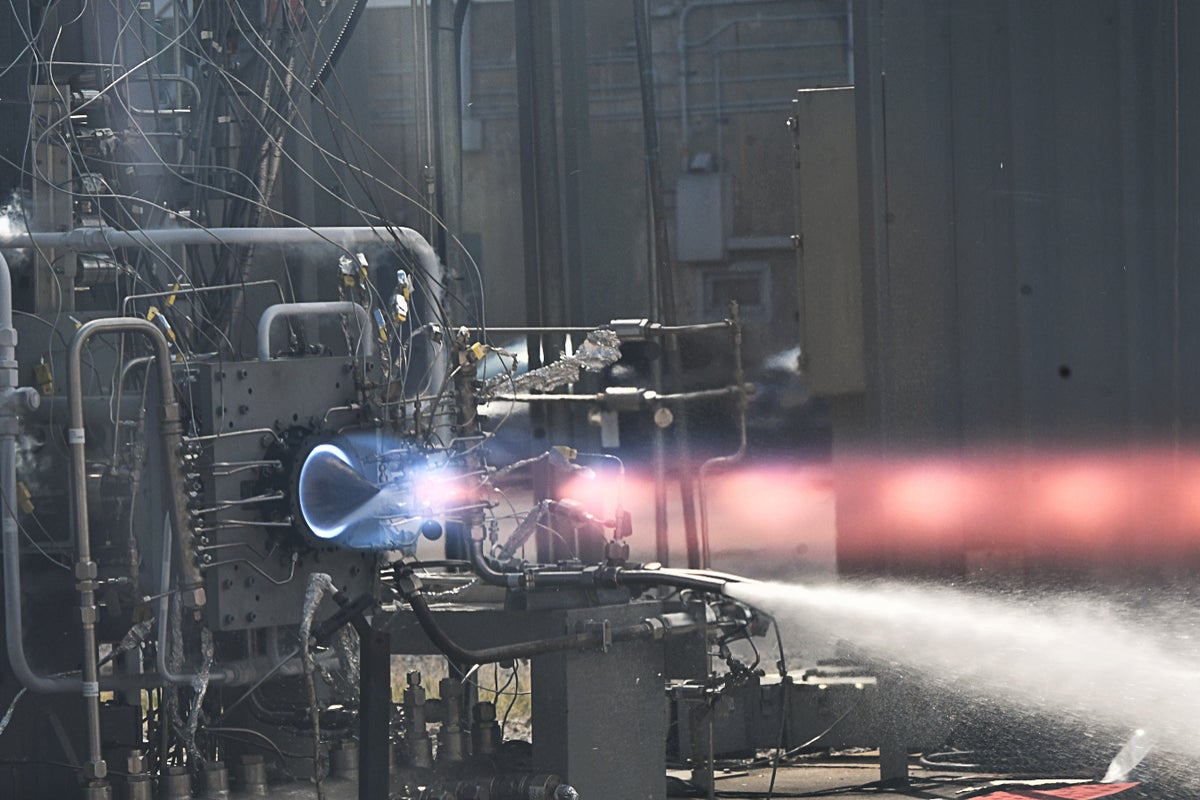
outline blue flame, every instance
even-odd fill
[[[425,453],[407,443],[390,442],[373,435],[359,435],[354,438],[322,443],[312,448],[301,467],[297,484],[299,511],[310,531],[318,538],[345,548],[371,550],[408,550],[415,547],[420,526],[425,520],[439,517],[461,502],[455,493],[456,473],[444,464],[432,464]]]
[[[314,448],[309,454],[302,467],[298,484],[299,502],[301,512],[312,533],[321,539],[334,539],[342,534],[353,520],[343,517],[339,524],[329,527],[324,527],[314,523],[314,516],[311,509],[306,501],[307,496],[306,487],[311,474],[309,469],[314,462],[314,457],[323,454],[329,454],[349,466],[353,465],[348,455],[340,448],[331,444],[321,444]]]

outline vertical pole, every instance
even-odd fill
[[[522,209],[528,324],[535,326],[561,326],[566,323],[562,198],[559,170],[558,126],[556,118],[555,61],[553,30],[554,3],[550,0],[514,0],[519,131],[521,144]],[[566,409],[558,406],[534,403],[530,410],[536,444],[543,450],[564,440],[571,423]],[[558,359],[563,350],[563,338],[556,336],[528,337],[530,369]]]
[[[441,302],[451,324],[475,324],[476,320],[449,316],[463,310],[452,298],[466,299],[463,252],[454,245],[451,235],[462,232],[462,171],[460,43],[461,24],[452,0],[431,0],[429,19],[429,69],[431,77],[433,116],[433,174],[437,180],[436,211],[444,226],[436,226],[432,242],[446,267],[445,288]]]
[[[355,626],[359,632],[360,644],[360,690],[359,713],[360,726],[359,757],[359,800],[387,800],[390,796],[390,726],[391,702],[390,637],[387,632],[368,628],[365,623]]]
[[[660,308],[652,309],[666,325],[676,325],[677,315],[671,256],[666,224],[652,59],[652,41],[646,0],[632,0],[641,92],[644,144],[650,203],[650,220],[654,244],[655,262],[653,272],[657,277]],[[689,568],[700,568],[701,560],[696,512],[694,481],[689,464],[691,459],[686,409],[681,406],[676,415],[675,426],[683,516]],[[667,535],[665,505],[665,445],[656,435],[655,443],[656,507],[656,544],[662,552],[659,559],[664,562]],[[678,337],[673,334],[665,337],[666,360],[672,391],[683,390]]]
[[[558,0],[562,81],[562,128],[564,199],[564,238],[567,298],[571,322],[590,319],[584,277],[586,273],[587,186],[586,182],[590,161],[590,127],[586,4],[573,0]]]
[[[524,245],[528,298],[537,304],[527,315],[531,325],[562,326],[565,318],[561,195],[555,97],[555,73],[552,29],[553,7],[549,0],[515,0],[519,131],[521,142],[521,166]],[[553,361],[561,352],[561,344],[552,340],[542,345],[544,360]]]

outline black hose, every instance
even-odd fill
[[[652,639],[693,632],[697,628],[697,624],[681,625],[668,625],[660,621],[647,620],[606,630],[599,628],[574,634],[478,649],[467,649],[452,641],[438,624],[424,596],[418,591],[404,595],[422,629],[433,644],[451,661],[463,664],[483,664],[508,661],[567,650],[601,646],[607,641],[616,642]]]
[[[482,541],[473,541],[470,551],[471,562],[474,570],[486,583],[511,589],[542,587],[587,586],[665,586],[717,594],[723,593],[724,586],[731,580],[730,576],[692,571],[615,567],[592,567],[579,570],[507,572],[496,569],[484,554]]]

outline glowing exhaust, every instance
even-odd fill
[[[303,457],[294,484],[294,507],[302,529],[306,529],[315,544],[362,550],[412,550],[421,534],[433,540],[441,535],[440,517],[460,503],[461,487],[455,476],[443,469],[431,469],[420,452],[404,449],[381,449],[379,442],[337,439],[316,444]]]
[[[298,484],[298,498],[301,515],[311,532],[320,539],[334,540],[343,535],[351,525],[362,519],[364,507],[380,493],[380,489],[369,481],[355,468],[349,455],[340,447],[327,443],[313,447],[301,467]]]

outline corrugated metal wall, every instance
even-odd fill
[[[902,448],[985,443],[1135,443],[1192,437],[1200,427],[1200,135],[1200,5],[1172,0],[855,0],[854,17],[867,387],[865,413],[869,441]]]

